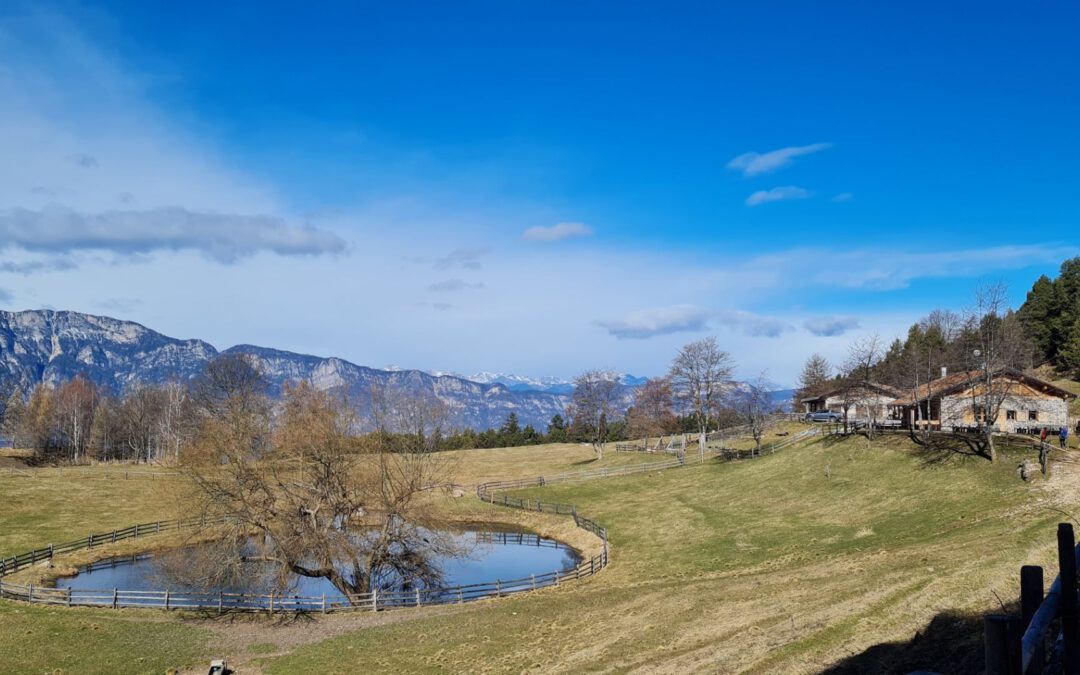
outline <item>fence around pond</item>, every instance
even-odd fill
[[[221,524],[222,520],[163,521],[139,524],[105,533],[95,533],[81,539],[40,548],[0,560],[0,598],[47,605],[122,608],[149,608],[219,612],[234,611],[296,612],[375,611],[390,608],[453,604],[535,590],[589,577],[604,568],[608,564],[606,530],[590,520],[577,515],[575,507],[563,504],[552,510],[549,505],[547,512],[574,516],[578,526],[599,536],[603,542],[603,552],[581,562],[573,568],[521,578],[430,589],[416,588],[373,591],[369,593],[307,596],[284,593],[254,594],[160,590],[140,591],[113,589],[69,589],[5,581],[3,577],[52,560],[57,555],[97,547],[130,539]],[[101,561],[99,568],[113,563]],[[523,542],[530,535],[521,535]]]

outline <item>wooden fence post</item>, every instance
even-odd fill
[[[218,602],[217,611],[219,615],[223,613],[223,592],[219,590],[218,595]]]
[[[1039,566],[1026,565],[1021,568],[1021,635],[1026,632],[1034,616],[1044,599],[1044,583],[1043,568]],[[1044,655],[1042,648],[1036,650],[1028,671],[1041,673],[1043,669]]]
[[[321,610],[323,614],[326,614],[327,612],[326,597],[325,593],[323,593],[321,599]]]
[[[1080,635],[1078,631],[1077,584],[1077,572],[1075,554],[1075,536],[1072,525],[1068,523],[1058,523],[1058,552],[1060,575],[1061,602],[1060,611],[1064,653],[1063,658],[1064,672],[1070,674],[1080,673]]]
[[[164,597],[165,605],[165,609],[168,610],[170,609],[170,591],[166,589]],[[115,596],[115,590],[114,592],[114,598]]]
[[[377,607],[377,602],[378,588],[374,587],[372,591],[372,611],[377,611],[378,605]]]
[[[117,609],[118,605],[118,591],[115,587],[113,590],[112,605],[111,603],[112,609]],[[166,605],[167,608],[167,602]]]
[[[1022,634],[1020,617],[1005,615],[986,615],[984,619],[984,639],[985,671],[986,675],[1020,675],[1021,668],[1019,642]]]

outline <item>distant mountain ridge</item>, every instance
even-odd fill
[[[273,394],[279,392],[286,381],[306,379],[319,389],[345,392],[363,414],[370,411],[370,393],[372,384],[437,397],[448,409],[449,422],[453,427],[483,429],[500,426],[510,413],[516,413],[520,423],[544,429],[553,415],[564,413],[569,397],[564,393],[513,389],[499,382],[481,383],[450,375],[433,375],[417,370],[381,370],[357,365],[336,357],[321,357],[250,345],[239,345],[220,351],[206,341],[173,339],[134,322],[70,311],[33,310],[20,312],[0,311],[0,377],[12,378],[25,392],[40,382],[56,385],[82,373],[107,391],[122,392],[141,384],[160,384],[174,378],[185,382],[200,373],[208,361],[223,353],[242,353],[253,357],[268,380]]]
[[[35,310],[16,312],[0,310],[0,379],[12,379],[24,392],[41,382],[55,386],[82,373],[107,391],[120,393],[143,384],[161,384],[173,379],[187,381],[201,373],[206,363],[221,354],[240,353],[253,358],[269,382],[272,395],[278,395],[287,381],[309,380],[318,389],[345,393],[363,415],[369,415],[372,386],[435,397],[447,407],[450,426],[482,430],[500,426],[511,412],[516,414],[520,423],[544,430],[554,415],[564,414],[574,386],[570,381],[554,377],[532,377],[484,372],[466,378],[457,374],[395,368],[379,369],[361,366],[336,357],[322,357],[245,344],[220,351],[204,340],[171,338],[135,322],[71,311]],[[633,391],[649,379],[621,373],[623,405],[632,405]],[[775,392],[777,404],[790,402],[790,391]]]

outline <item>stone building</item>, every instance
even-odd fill
[[[993,416],[994,410],[986,411],[988,399],[982,371],[967,371],[945,376],[919,388],[917,393],[909,393],[899,397],[892,403],[905,427],[941,429],[946,431],[975,429],[986,423],[987,415]],[[1052,384],[1011,369],[1003,369],[992,374],[993,393],[989,398],[990,408],[997,408],[997,416],[989,422],[999,431],[1013,433],[1035,433],[1044,428],[1055,431],[1063,426],[1069,427],[1068,404],[1075,395]]]
[[[800,399],[804,414],[822,411],[831,411],[846,417],[850,420],[860,420],[873,419],[879,421],[886,421],[894,417],[893,410],[893,403],[897,397],[902,395],[901,391],[887,385],[871,382],[857,382],[830,390],[819,395]]]

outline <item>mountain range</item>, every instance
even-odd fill
[[[133,322],[69,311],[35,310],[18,312],[0,311],[0,378],[12,381],[25,391],[42,382],[55,386],[82,373],[106,391],[120,393],[143,384],[159,384],[174,379],[185,381],[197,376],[208,362],[220,354],[241,353],[252,358],[268,381],[272,394],[278,394],[286,382],[307,379],[320,389],[345,393],[356,404],[362,416],[370,411],[371,386],[435,397],[446,406],[449,424],[456,428],[485,429],[500,426],[511,412],[516,414],[521,424],[545,429],[553,414],[563,414],[569,401],[568,393],[507,386],[496,378],[484,383],[452,375],[435,375],[418,370],[382,370],[362,366],[337,358],[327,358],[249,345],[237,345],[221,351],[203,340],[171,338]]]
[[[278,395],[287,381],[309,380],[318,389],[344,393],[357,407],[362,417],[369,414],[372,387],[437,398],[447,408],[448,424],[455,428],[485,429],[500,426],[511,412],[517,415],[519,422],[543,430],[555,414],[564,414],[573,388],[572,382],[554,377],[534,378],[510,374],[483,372],[466,377],[457,374],[390,367],[383,369],[364,367],[336,357],[321,357],[251,345],[237,345],[221,351],[203,340],[171,338],[134,322],[70,311],[35,310],[18,312],[0,311],[0,379],[15,383],[24,392],[41,382],[55,386],[82,373],[107,392],[122,393],[143,384],[161,384],[171,380],[187,381],[198,375],[209,361],[221,354],[243,354],[252,359],[269,382],[271,394]],[[647,382],[647,378],[620,374],[624,404],[631,405],[633,389]],[[790,390],[772,393],[778,405],[790,402]]]

